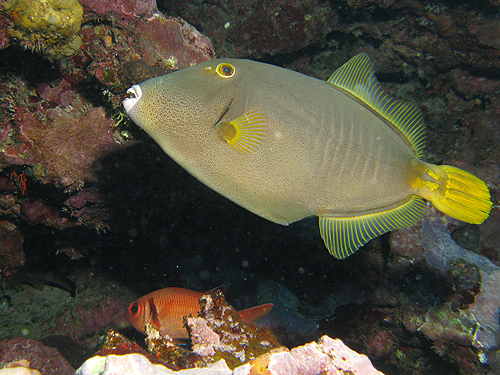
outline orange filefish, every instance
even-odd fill
[[[159,330],[162,335],[167,335],[173,338],[180,339],[185,339],[189,338],[188,333],[184,325],[184,317],[190,315],[197,316],[200,310],[199,299],[204,295],[213,293],[216,289],[203,293],[186,289],[173,287],[158,290],[150,293],[131,303],[127,312],[127,316],[131,324],[139,331],[145,334],[145,325],[149,323]],[[273,305],[269,303],[242,310],[238,312],[242,319],[246,323],[251,323],[267,314],[272,309]]]

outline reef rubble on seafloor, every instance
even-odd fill
[[[146,330],[148,334],[146,341],[148,348],[148,353],[116,332],[110,331],[103,349],[95,356],[87,360],[77,371],[76,375],[113,375],[124,374],[135,375],[149,374],[166,375],[171,374],[240,375],[261,374],[292,375],[296,374],[307,375],[333,374],[383,375],[373,367],[368,358],[350,349],[340,340],[335,340],[323,335],[317,342],[308,343],[290,350],[279,344],[268,328],[260,328],[252,324],[244,323],[238,313],[230,306],[226,304],[221,292],[214,295],[207,294],[200,299],[201,311],[198,317],[186,317],[185,322],[192,344],[192,351],[187,351],[173,342],[170,338],[161,336],[155,328],[149,325]]]
[[[77,370],[76,375],[117,375],[121,374],[138,375],[146,374],[157,375],[252,375],[266,374],[285,375],[319,375],[324,374],[341,375],[350,373],[360,375],[383,375],[374,368],[366,356],[357,353],[350,349],[339,340],[334,340],[327,336],[323,336],[318,342],[312,342],[289,350],[283,347],[279,349],[263,355],[251,361],[247,364],[237,367],[231,370],[223,359],[202,368],[195,368],[175,371],[159,364],[154,364],[141,354],[135,354],[99,356],[93,357],[83,364],[81,368]]]

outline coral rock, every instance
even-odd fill
[[[208,367],[174,371],[158,364],[152,364],[145,356],[138,354],[96,356],[86,361],[77,371],[76,375],[111,375],[126,374],[133,375],[137,374],[164,375],[170,374],[209,375],[245,375],[249,374],[302,375],[318,375],[322,374],[341,375],[350,373],[360,375],[384,375],[374,368],[367,357],[359,354],[345,346],[341,340],[335,340],[324,335],[318,342],[314,342],[289,350],[282,347],[254,359],[248,363],[238,367],[231,371],[223,359],[206,366]]]
[[[176,70],[197,64],[215,57],[211,41],[205,36],[200,33],[192,26],[179,18],[169,18],[159,13],[148,19],[143,19],[136,23],[133,30],[135,35],[135,45],[144,62],[151,66],[157,65],[164,68]]]
[[[57,349],[45,346],[41,343],[36,341],[23,338],[14,338],[14,339],[2,341],[0,343],[0,357],[3,362],[8,362],[24,360],[28,360],[32,369],[36,369],[45,375],[70,375],[74,374],[74,370],[67,361],[60,353]]]
[[[280,344],[272,333],[267,327],[261,328],[255,325],[244,323],[237,311],[226,303],[221,290],[217,290],[212,294],[203,295],[200,301],[202,309],[199,318],[187,317],[186,322],[194,351],[203,356],[208,360],[224,358],[230,368],[234,368],[247,362],[273,349],[280,348]]]
[[[23,238],[18,229],[13,224],[7,225],[9,223],[0,224],[0,280],[4,277],[11,278],[25,263],[25,255],[23,251]]]
[[[458,318],[458,325],[467,336],[470,342],[475,348],[489,350],[497,345],[497,336],[500,331],[499,319],[500,311],[500,268],[485,257],[460,247],[452,240],[446,225],[440,217],[424,219],[422,233],[423,239],[422,243],[426,250],[425,257],[431,265],[443,271],[450,270],[454,261],[462,259],[480,268],[482,282],[480,295],[476,296],[475,301],[469,308],[466,320]],[[439,329],[449,330],[441,324]],[[444,322],[449,322],[445,318]]]
[[[51,59],[55,60],[65,56],[70,56],[76,53],[79,49],[81,45],[81,39],[77,34],[81,27],[83,12],[83,8],[77,0],[50,0],[46,1],[20,0],[7,0],[4,4],[4,8],[10,16],[14,20],[15,28],[9,30],[11,36],[19,40],[23,46],[32,50],[41,51]]]
[[[22,359],[24,360],[16,361],[4,364],[0,370],[0,375],[41,375],[38,370],[31,370],[29,361]]]
[[[85,12],[84,17],[86,21],[90,19],[103,19],[105,18],[124,26],[131,22],[138,20],[140,18],[145,18],[149,17],[154,13],[158,11],[155,0],[115,0],[111,1],[93,0],[82,0],[79,2],[83,5]]]

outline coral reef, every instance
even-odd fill
[[[374,365],[383,372],[412,375],[428,373],[454,375],[499,373],[500,353],[493,345],[498,331],[497,271],[484,265],[485,258],[500,266],[499,154],[500,82],[498,75],[500,49],[498,0],[467,2],[400,0],[298,1],[236,1],[194,0],[170,2],[146,0],[118,1],[81,0],[84,12],[77,30],[76,15],[61,29],[21,27],[22,17],[37,13],[44,2],[18,14],[24,1],[7,0],[0,14],[0,215],[2,220],[0,262],[2,288],[0,336],[2,340],[26,334],[25,339],[40,340],[51,334],[80,340],[94,353],[109,327],[126,331],[126,304],[149,291],[173,285],[204,291],[223,283],[231,287],[232,304],[239,309],[274,299],[275,309],[265,320],[281,343],[294,347],[326,335],[339,338],[356,351],[370,356]],[[409,228],[371,242],[352,258],[342,262],[333,261],[317,237],[317,221],[306,220],[289,228],[275,226],[248,213],[201,186],[162,153],[139,129],[128,124],[119,107],[129,85],[212,58],[216,50],[219,57],[247,57],[284,66],[325,79],[350,57],[361,51],[369,53],[382,84],[393,96],[416,103],[423,111],[429,138],[426,154],[430,162],[456,165],[478,175],[488,183],[495,206],[489,219],[477,228],[448,221],[447,228],[432,220],[424,231],[432,242],[422,246],[422,227]],[[76,282],[76,295],[54,287],[11,289],[6,282],[25,264],[40,271],[58,270]],[[208,341],[197,340],[198,357],[214,352],[234,360],[234,352],[222,353],[220,341],[231,338],[194,316],[191,326]],[[438,249],[436,238],[454,257],[445,258],[443,271],[428,262]],[[279,348],[274,360],[288,361],[292,353]],[[165,345],[183,358],[182,350],[151,338],[150,345]],[[472,257],[465,248],[484,258]],[[453,245],[447,231],[462,250]],[[41,15],[36,22],[49,22]],[[259,363],[267,366],[264,354]],[[227,364],[221,371],[232,372]]]
[[[83,8],[77,0],[51,0],[43,1],[21,0],[6,0],[3,4],[4,10],[13,21],[14,27],[8,30],[12,38],[18,40],[21,45],[26,48],[34,51],[41,52],[52,60],[56,60],[66,56],[71,56],[79,51],[81,44],[81,38],[78,34],[82,23]]]
[[[74,374],[74,370],[59,352],[54,348],[45,346],[41,343],[33,340],[18,337],[10,340],[0,341],[0,357],[3,363],[25,360],[28,360],[31,368],[40,372],[45,375],[67,375]]]
[[[41,375],[38,370],[32,370],[30,367],[30,363],[26,360],[22,360],[18,361],[15,361],[3,364],[0,368],[0,374],[3,375]]]
[[[288,53],[322,41],[328,32],[339,22],[338,15],[332,12],[327,2],[313,0],[308,2],[292,1],[278,2],[272,0],[261,2],[254,1],[240,2],[230,2],[226,1],[218,3],[210,2],[193,1],[174,8],[168,2],[159,2],[159,7],[165,7],[167,11],[180,15],[193,25],[200,25],[218,48],[218,56],[243,57],[253,56],[255,58],[268,54]]]
[[[70,291],[63,287],[42,285],[39,291],[25,284],[23,288],[17,287],[18,291],[4,287],[4,292],[9,298],[8,303],[1,304],[0,338],[22,336],[26,338],[39,341],[49,336],[59,335],[71,338],[93,350],[101,343],[101,337],[110,327],[123,328],[129,325],[126,316],[126,312],[129,301],[137,297],[120,285],[101,275],[88,274],[82,270],[74,272],[70,277],[76,281],[76,293],[72,297]]]
[[[34,106],[18,107],[17,112],[20,119],[13,123],[15,130],[8,136],[15,142],[15,151],[11,148],[2,151],[0,158],[0,163],[4,166],[11,164],[31,165],[30,175],[42,183],[50,183],[63,187],[74,189],[95,178],[94,170],[98,167],[98,160],[105,154],[121,148],[115,141],[113,134],[113,120],[107,116],[104,108],[91,108],[85,112],[81,110],[82,104],[71,98],[76,94],[70,90],[64,92],[68,97],[64,103],[55,107],[43,110],[43,101]],[[41,92],[42,98],[50,98],[46,90]]]
[[[23,238],[18,228],[11,223],[7,222],[0,224],[0,280],[4,278],[11,279],[17,271],[25,265],[25,255],[23,249]]]
[[[214,57],[211,42],[187,23],[177,18],[168,18],[158,12],[154,1],[116,2],[83,2],[84,8],[76,1],[51,1],[37,2],[10,0],[3,4],[6,11],[0,15],[0,22],[9,27],[10,34],[5,36],[2,57],[8,65],[20,58],[14,47],[7,48],[15,38],[32,41],[30,50],[44,54],[54,61],[66,55],[72,58],[48,64],[33,54],[20,55],[30,63],[18,65],[21,78],[12,75],[3,75],[0,84],[1,113],[0,118],[0,167],[3,171],[1,214],[12,221],[22,220],[33,225],[42,224],[61,230],[83,225],[101,232],[109,230],[110,214],[95,185],[74,196],[68,195],[81,189],[86,185],[98,183],[98,172],[102,170],[101,159],[124,148],[132,139],[131,133],[123,128],[128,122],[119,108],[122,92],[137,79],[141,80],[164,73],[169,69],[178,69]],[[31,197],[40,184],[49,185],[55,188],[50,197]],[[30,82],[30,68],[43,75]],[[62,201],[57,190],[63,190],[68,194]],[[88,22],[81,27],[82,17]]]
[[[299,374],[303,375],[338,374],[355,373],[361,375],[382,375],[382,373],[374,369],[367,357],[359,354],[350,349],[339,340],[334,340],[324,335],[318,342],[314,342],[289,350],[283,347],[273,350],[254,359],[248,363],[231,370],[222,359],[201,368],[173,371],[159,364],[152,362],[142,354],[133,354],[98,356],[89,359],[77,370],[76,375],[84,375],[97,374],[101,375],[122,374],[173,374],[226,375],[265,374],[290,375]]]
[[[461,260],[480,268],[481,292],[475,297],[474,302],[470,305],[468,314],[459,318],[442,316],[443,321],[440,325],[458,322],[459,329],[469,336],[469,343],[475,347],[486,351],[497,346],[497,337],[500,333],[499,319],[500,313],[500,268],[494,264],[486,257],[464,249],[457,245],[452,239],[444,221],[439,216],[434,218],[425,218],[423,222],[422,235],[423,239],[422,244],[426,251],[424,255],[429,263],[441,271],[449,271],[453,261]],[[427,329],[426,322],[421,328],[422,332],[435,341],[437,337],[432,337],[434,329]]]
[[[200,299],[201,310],[200,317],[189,317],[185,319],[194,352],[210,360],[224,359],[230,368],[234,368],[269,351],[281,346],[268,327],[260,328],[251,324],[244,323],[237,311],[226,303],[221,290],[216,290],[214,296],[207,294]]]
[[[155,0],[123,0],[115,1],[85,0],[80,1],[84,9],[84,20],[86,21],[94,19],[106,19],[112,22],[120,25],[126,27],[132,22],[136,21],[141,18],[148,18],[158,11]]]
[[[326,373],[333,374],[353,373],[365,375],[382,373],[374,369],[367,357],[359,354],[350,349],[339,340],[334,340],[324,335],[317,341],[289,350],[278,343],[268,328],[260,328],[251,324],[244,323],[235,309],[225,303],[221,290],[205,295],[200,300],[201,311],[198,317],[186,317],[185,321],[192,344],[192,352],[186,351],[173,342],[169,337],[163,338],[155,328],[148,324],[146,328],[148,349],[150,354],[146,353],[135,344],[114,331],[109,331],[107,339],[102,350],[94,357],[89,359],[78,369],[77,374],[147,373],[162,374],[184,373],[209,374],[291,374],[313,375]]]

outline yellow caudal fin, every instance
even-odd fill
[[[480,224],[488,218],[492,205],[488,188],[485,182],[470,173],[455,167],[449,166],[438,166],[425,163],[426,169],[422,176],[414,181],[414,187],[416,187],[419,195],[428,200],[440,211],[458,220],[473,224]]]

